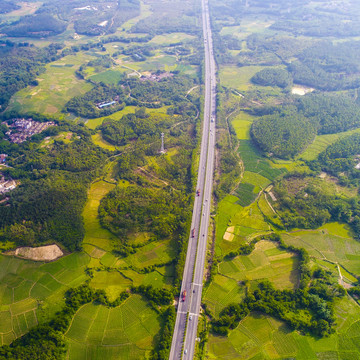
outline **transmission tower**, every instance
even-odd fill
[[[164,146],[164,135],[165,135],[162,131],[161,135],[161,139],[162,143],[161,144],[161,148],[160,153],[163,154],[166,152]]]

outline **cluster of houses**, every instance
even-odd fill
[[[17,185],[15,180],[9,179],[11,180],[6,180],[4,176],[0,173],[0,195],[4,194],[16,188]]]
[[[96,104],[96,106],[98,109],[102,109],[102,108],[116,104],[120,99],[119,95],[118,97],[117,95],[113,100],[109,101],[107,101],[101,102]]]
[[[6,133],[10,142],[17,143],[21,143],[25,141],[30,137],[36,134],[38,134],[45,130],[51,126],[57,126],[53,121],[47,122],[39,122],[35,121],[31,118],[26,119],[22,118],[18,118],[16,119],[12,119],[10,123],[8,122],[1,123],[5,125],[10,129]]]
[[[168,78],[174,76],[174,74],[169,72],[156,72],[158,73],[153,73],[149,75],[143,75],[140,77],[140,81],[147,81],[145,80],[151,81],[158,82],[165,78]]]

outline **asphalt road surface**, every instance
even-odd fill
[[[204,116],[197,184],[199,195],[195,196],[191,228],[185,264],[176,320],[169,359],[173,360],[186,359],[193,359],[201,301],[204,270],[206,256],[209,221],[214,167],[215,145],[216,101],[216,91],[215,64],[208,6],[207,0],[202,0],[202,13],[205,54],[205,85]],[[186,296],[184,302],[182,299],[185,290]]]

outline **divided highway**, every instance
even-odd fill
[[[176,321],[169,360],[192,359],[194,355],[202,293],[202,288],[206,255],[209,224],[214,166],[215,146],[216,95],[216,74],[209,14],[208,1],[202,0],[202,17],[205,54],[205,83],[204,116],[197,184],[197,192],[194,203],[191,228],[185,264]]]

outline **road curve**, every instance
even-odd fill
[[[193,359],[201,300],[204,269],[206,256],[208,232],[210,217],[210,210],[214,167],[215,145],[216,96],[216,72],[208,5],[208,0],[202,0],[202,17],[205,54],[205,83],[204,116],[197,183],[197,188],[201,192],[195,196],[191,227],[180,295],[178,308],[169,359],[173,360],[186,359]],[[182,302],[182,293],[187,292],[186,298]]]

